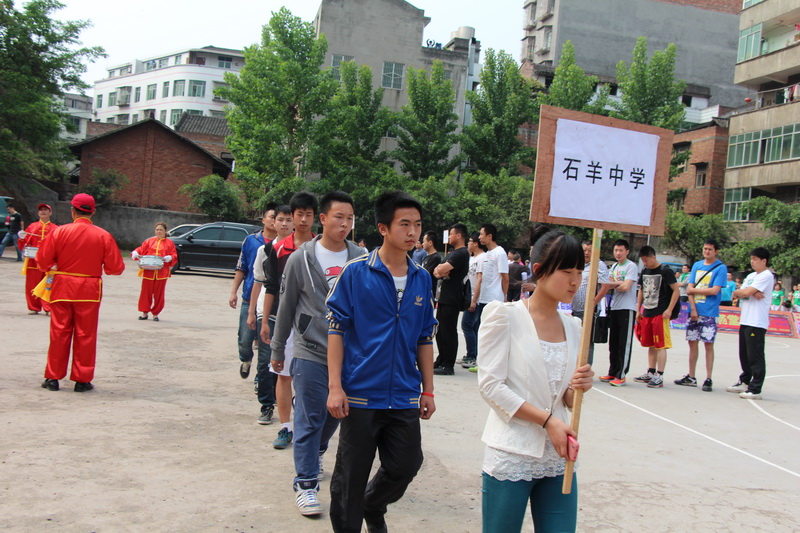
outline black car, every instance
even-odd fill
[[[181,236],[198,227],[202,224],[190,223],[188,224],[183,224],[176,226],[172,228],[167,232],[167,236],[171,238]]]
[[[227,222],[216,222],[200,226],[180,236],[171,238],[178,250],[178,263],[173,267],[173,271],[194,269],[226,271],[235,271],[242,244],[247,235],[263,229],[258,225]]]

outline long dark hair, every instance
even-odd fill
[[[531,252],[530,260],[533,278],[537,280],[552,274],[557,270],[569,269],[573,268],[583,270],[585,263],[583,250],[579,241],[572,236],[560,230],[551,230],[548,226],[541,224],[533,228],[530,236]],[[532,268],[535,263],[539,264],[538,269]]]

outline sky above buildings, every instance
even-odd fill
[[[267,23],[272,12],[285,5],[296,15],[310,22],[314,19],[321,0],[233,0],[212,4],[187,0],[138,0],[134,2],[99,2],[95,0],[61,0],[67,6],[56,13],[56,18],[63,20],[89,20],[94,24],[81,34],[84,46],[103,46],[109,56],[91,64],[83,78],[89,84],[106,77],[108,67],[133,60],[190,48],[197,48],[209,45],[227,48],[240,49],[260,41],[262,26]],[[448,42],[451,32],[462,26],[474,26],[484,54],[488,48],[505,50],[518,61],[523,17],[522,2],[515,0],[501,0],[497,2],[482,0],[410,0],[411,4],[424,11],[432,20],[425,29],[424,40],[432,39],[443,44]]]

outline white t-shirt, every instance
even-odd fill
[[[764,299],[757,299],[753,297],[739,299],[741,309],[740,325],[744,325],[759,328],[768,329],[769,325],[770,298],[772,289],[774,285],[774,277],[771,271],[767,269],[759,273],[753,272],[748,275],[743,282],[741,288],[744,289],[752,286],[765,295]]]
[[[616,264],[609,272],[609,282],[632,280],[633,282],[630,288],[627,292],[615,291],[613,297],[611,304],[611,310],[631,310],[635,311],[637,306],[637,296],[638,268],[636,264],[627,259],[624,264]]]
[[[348,255],[347,248],[337,252],[331,251],[324,247],[318,239],[315,244],[315,252],[316,258],[327,280],[329,291],[333,286],[336,280],[347,260]]]
[[[481,255],[483,262],[481,266],[482,278],[479,299],[479,303],[485,304],[495,301],[503,302],[505,298],[502,287],[501,274],[509,273],[507,252],[499,245],[492,250],[488,251]]]
[[[407,284],[407,275],[399,277],[393,276],[394,283],[396,288],[397,299],[398,309],[399,309],[401,303],[403,298],[405,289]]]
[[[471,286],[473,296],[477,283],[477,273],[481,272],[481,268],[483,260],[483,252],[479,256],[470,256],[468,271],[468,276]]]
[[[264,260],[266,259],[266,255],[264,251],[264,246],[260,246],[258,250],[252,267],[253,268],[254,280],[257,282],[262,283],[261,291],[257,300],[256,307],[256,314],[258,318],[263,316],[263,304],[265,289],[266,276],[263,267]],[[277,236],[272,242],[273,245],[277,240]]]

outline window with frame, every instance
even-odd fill
[[[163,123],[166,123],[167,115],[167,111],[166,109],[159,111],[159,121]]]
[[[156,62],[154,61],[146,61],[144,67],[145,65],[145,71],[151,71],[156,69]]]
[[[766,163],[782,161],[800,158],[800,124],[794,124],[761,131],[762,146],[763,152],[763,162]]]
[[[226,115],[224,111],[211,110],[210,112],[210,116],[216,118],[225,118]]]
[[[157,85],[156,84],[152,84],[147,86],[146,96],[146,100],[152,100],[156,98]]]
[[[544,44],[543,49],[548,51],[551,47],[552,43],[552,27],[549,26],[544,29]]]
[[[745,9],[752,6],[764,1],[765,0],[743,0],[742,9]]]
[[[164,83],[163,81],[162,92],[162,98],[166,98],[169,97],[169,89],[170,83],[169,81],[165,81]]]
[[[134,102],[136,103],[140,101],[141,97],[141,87],[136,87],[134,91]]]
[[[188,96],[193,97],[205,97],[205,90],[206,82],[197,80],[189,80],[188,92]]]
[[[697,165],[696,169],[696,173],[695,186],[697,188],[706,187],[707,167],[706,165]]]
[[[109,93],[108,104],[109,106],[113,106],[117,105],[117,91],[113,91]]]
[[[131,116],[131,123],[134,124],[138,123],[139,119],[139,114],[137,113],[133,113]]]
[[[383,62],[382,80],[381,87],[386,88],[400,90],[402,89],[402,85],[404,64],[391,62]]]
[[[758,164],[759,160],[760,144],[761,132],[750,132],[748,133],[731,136],[729,140],[729,147],[727,164],[728,168],[733,168]]]
[[[202,110],[192,109],[189,109],[185,110],[186,113],[192,115],[197,115],[201,116],[203,115],[203,111]]]
[[[70,123],[77,129],[81,128],[80,127],[80,123],[81,119],[78,117],[77,117],[72,116],[68,117],[69,124]]]
[[[158,68],[164,68],[168,66],[168,60],[167,58],[163,58],[158,60]]]
[[[170,120],[169,125],[175,125],[178,121],[182,115],[183,111],[182,109],[172,109],[170,113]]]
[[[752,189],[748,187],[740,188],[726,189],[723,207],[723,216],[725,220],[732,221],[749,221],[749,215],[746,210],[742,209],[742,204],[751,199]]]
[[[218,56],[218,67],[228,69],[232,68],[232,57],[228,56]]]
[[[175,55],[174,58],[173,64],[175,65],[179,65],[181,64],[182,56],[180,55]]]
[[[185,80],[174,80],[173,83],[173,90],[172,95],[173,97],[178,96],[184,96],[185,90]]]
[[[339,69],[341,64],[348,61],[352,61],[354,58],[354,56],[343,55],[337,54],[332,54],[331,69],[333,77],[338,80],[340,79],[340,74]]]
[[[689,143],[683,143],[679,144],[675,144],[673,151],[675,157],[689,151],[691,144]],[[679,163],[676,167],[679,173],[683,174],[682,173],[686,171],[688,162],[688,158]]]
[[[96,97],[96,103],[95,107],[98,108],[102,108],[103,106],[103,96],[102,94],[98,94]]]
[[[129,115],[127,114],[121,114],[116,116],[116,123],[120,125],[128,125],[129,123]]]
[[[106,119],[106,123],[114,123],[115,119],[114,117],[109,117]]]
[[[760,23],[745,29],[740,32],[740,36],[738,46],[737,62],[741,62],[759,56],[761,49],[761,44],[762,24]]]

